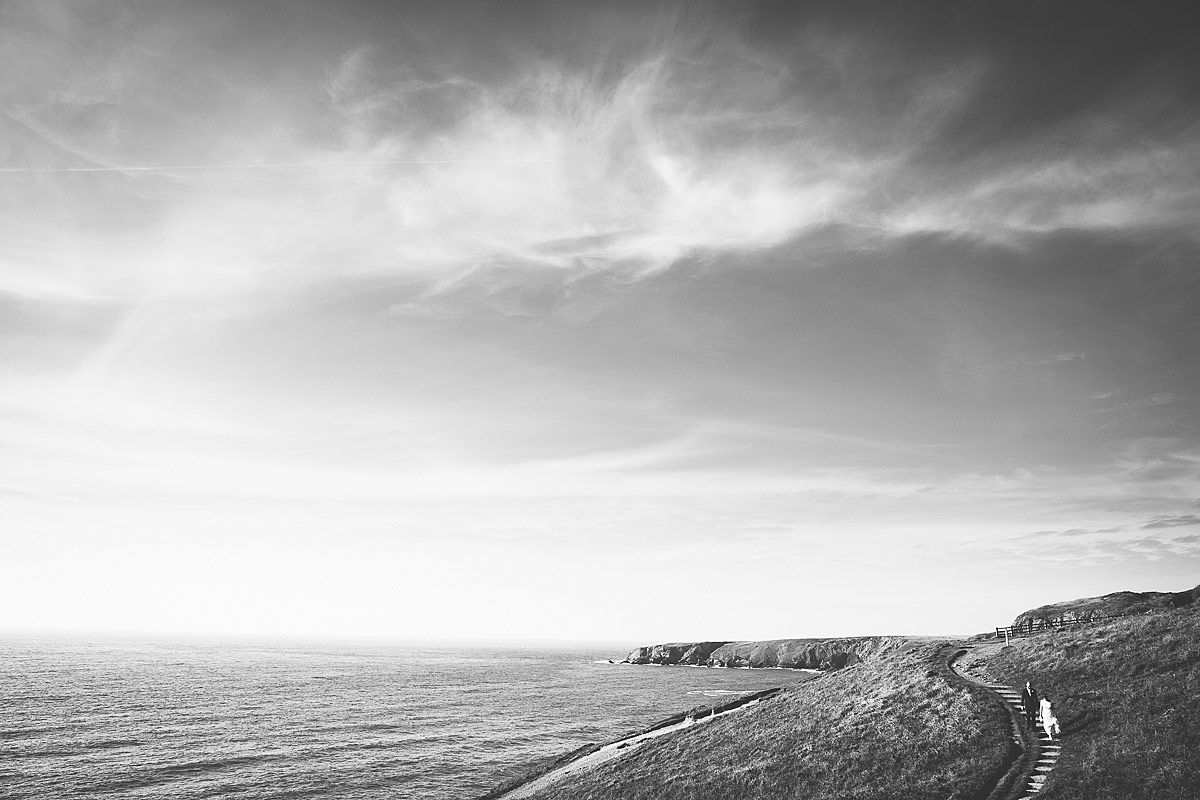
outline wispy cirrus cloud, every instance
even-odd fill
[[[1160,392],[1153,394],[1134,398],[1116,405],[1098,409],[1096,413],[1103,413],[1133,411],[1186,402],[1195,402],[1190,398],[1173,392]]]
[[[185,80],[197,106],[150,112],[141,98],[174,91],[188,65],[169,56],[179,31],[154,20],[121,29],[132,45],[118,58],[83,39],[79,26],[53,18],[62,42],[80,38],[80,46],[47,68],[46,92],[9,90],[3,98],[8,118],[29,134],[10,143],[6,161],[37,169],[143,169],[87,194],[110,201],[81,213],[124,208],[140,234],[113,248],[100,220],[72,230],[71,241],[105,267],[72,274],[57,268],[37,286],[18,274],[8,280],[12,292],[102,297],[284,291],[340,278],[418,277],[437,287],[481,279],[492,269],[613,271],[631,278],[660,272],[683,257],[771,249],[826,224],[847,223],[897,236],[931,232],[994,239],[1069,229],[1183,228],[1198,199],[1188,155],[1196,146],[1195,127],[1177,126],[1148,145],[1115,135],[1151,112],[1123,97],[1107,98],[1034,141],[997,139],[985,158],[943,171],[928,150],[965,110],[975,108],[1006,62],[967,52],[943,52],[937,60],[902,52],[873,63],[879,32],[814,29],[788,51],[727,31],[718,14],[700,12],[643,14],[641,28],[611,14],[586,14],[579,23],[588,34],[580,52],[470,54],[429,20],[405,35],[412,56],[374,42],[319,50],[293,78],[270,73],[235,50],[224,68],[207,62]],[[196,36],[220,33],[230,20],[212,11],[189,18]],[[37,185],[59,195],[81,185],[82,176],[43,174]],[[47,255],[62,247],[48,226],[29,247]],[[275,112],[273,125],[254,124],[264,102]],[[115,29],[120,18],[99,13],[91,25]],[[1067,149],[1056,130],[1074,130]]]
[[[106,265],[79,280],[93,292],[200,294],[302,285],[342,276],[461,274],[490,264],[620,270],[633,276],[661,270],[687,253],[770,247],[827,218],[872,168],[820,137],[788,140],[778,132],[814,128],[806,113],[777,106],[785,90],[781,66],[734,42],[706,40],[704,26],[668,28],[652,39],[634,37],[632,50],[604,63],[571,65],[544,58],[520,58],[489,75],[489,63],[462,63],[430,52],[417,68],[369,46],[354,47],[327,67],[324,98],[275,76],[249,75],[255,96],[274,91],[284,113],[317,110],[321,135],[249,124],[256,111],[235,88],[215,79],[203,87],[198,107],[216,109],[204,142],[189,132],[195,121],[179,107],[174,115],[144,114],[138,94],[165,92],[179,75],[153,68],[166,36],[152,20],[123,32],[134,44],[119,63],[86,44],[47,78],[47,92],[55,92],[54,75],[74,80],[99,67],[107,81],[82,81],[88,88],[54,96],[7,92],[8,117],[32,133],[28,141],[10,146],[6,166],[21,165],[37,175],[4,177],[65,192],[89,179],[54,170],[129,168],[127,180],[102,189],[121,207],[149,200],[156,206],[138,238],[107,254],[105,237],[84,227],[72,236]],[[102,106],[108,123],[103,155],[81,154],[97,142],[95,127],[79,123],[80,116]],[[194,20],[202,33],[222,26],[219,16]],[[156,126],[159,143],[144,149],[146,124]],[[118,24],[100,14],[100,28]],[[774,136],[754,136],[765,125]]]
[[[1200,525],[1200,517],[1194,514],[1189,514],[1171,517],[1161,517],[1150,521],[1141,526],[1144,529],[1156,529],[1182,527]]]
[[[896,233],[940,232],[1017,243],[1021,237],[1063,230],[1106,231],[1144,231],[1167,230],[1190,234],[1188,222],[1200,207],[1200,193],[1190,157],[1200,144],[1200,133],[1189,131],[1152,152],[1144,152],[1140,145],[1118,144],[1115,152],[1059,154],[1060,143],[1031,154],[1016,146],[1001,165],[981,165],[972,180],[935,187],[917,199],[899,205],[885,214],[885,226]],[[1122,121],[1119,108],[1110,124],[1135,127],[1133,120]]]

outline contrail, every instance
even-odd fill
[[[255,169],[327,168],[336,167],[406,165],[473,164],[532,164],[553,163],[552,159],[425,159],[419,160],[346,161],[326,162],[288,162],[266,163],[213,164],[162,166],[100,166],[43,168],[33,167],[0,167],[0,173],[85,173],[108,172],[162,172]]]

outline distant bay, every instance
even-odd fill
[[[9,799],[120,796],[124,798],[469,798],[482,793],[529,763],[641,728],[659,719],[737,693],[805,681],[807,674],[789,671],[637,666],[607,663],[624,657],[631,645],[519,646],[220,640],[0,634],[0,780]]]

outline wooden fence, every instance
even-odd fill
[[[1143,611],[1112,615],[1096,615],[1084,618],[1051,621],[1032,619],[1018,626],[996,627],[996,634],[998,638],[1013,638],[1029,636],[1043,631],[1065,629],[1089,624],[1100,623],[1131,616],[1137,616],[1148,612]]]

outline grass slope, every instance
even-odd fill
[[[787,690],[758,707],[660,738],[620,759],[584,775],[548,787],[536,796],[542,800],[656,799],[793,798],[868,800],[899,798],[950,800],[980,797],[1007,765],[1008,746],[1006,713],[980,691],[952,677],[944,665],[945,647],[924,643],[857,664]]]
[[[1195,800],[1200,797],[1200,607],[1194,606],[1085,627],[1044,633],[1018,640],[983,664],[994,678],[1014,686],[1029,680],[1051,699],[1064,730],[1064,744],[1058,766],[1040,797],[1050,800]]]

